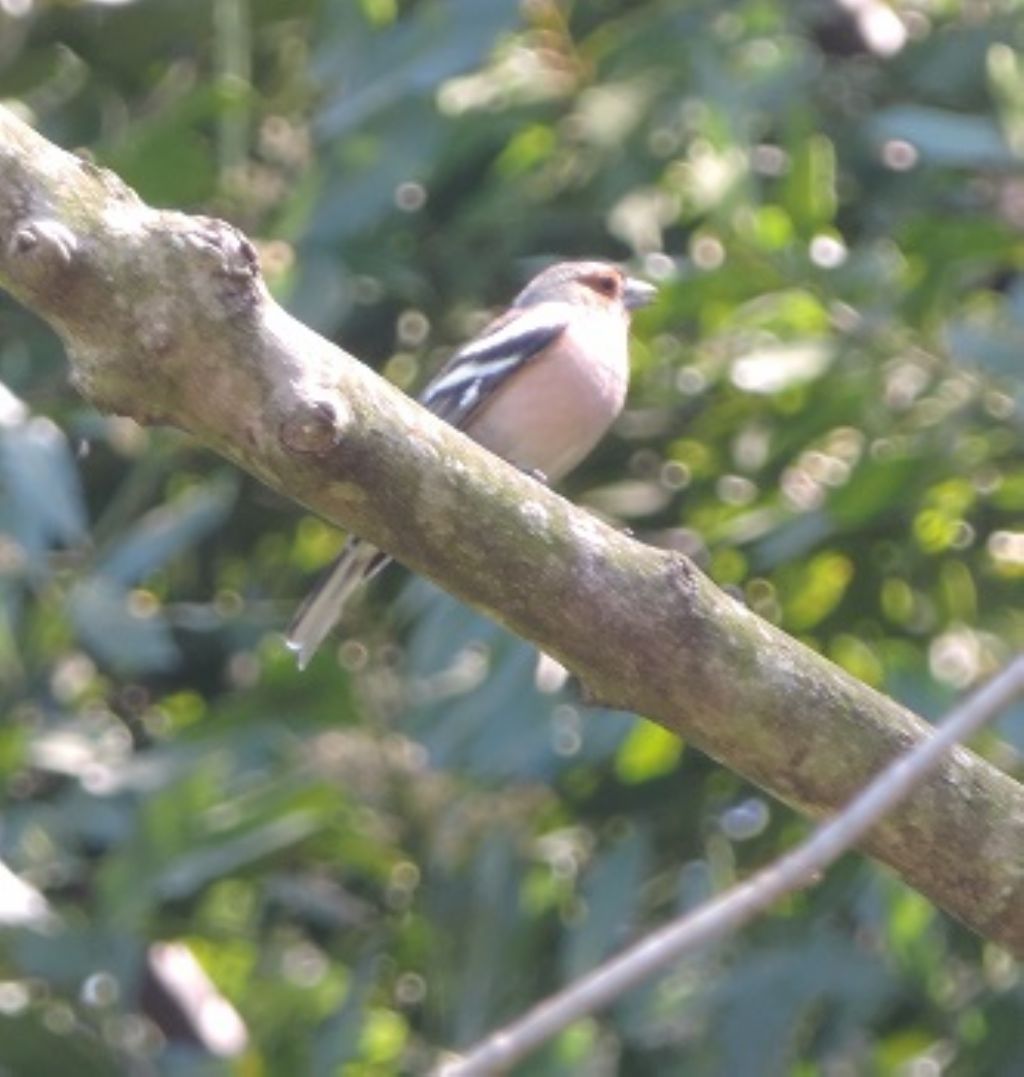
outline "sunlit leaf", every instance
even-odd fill
[[[662,776],[674,770],[683,751],[683,742],[678,736],[650,722],[638,722],[616,753],[615,762],[616,773],[624,781],[631,784],[645,781]]]
[[[779,392],[791,386],[817,378],[824,373],[832,360],[831,347],[820,342],[809,342],[802,344],[765,348],[745,354],[732,364],[732,378],[736,386],[748,392],[767,394]]]
[[[807,233],[831,224],[837,206],[836,182],[836,155],[831,141],[823,134],[813,134],[800,140],[792,152],[790,168],[784,187],[784,204],[790,215]]]
[[[803,631],[813,628],[832,612],[842,599],[854,577],[855,569],[849,558],[838,553],[824,552],[813,557],[806,565],[792,568],[785,574],[791,581],[785,589],[784,606],[786,624],[794,631]]]

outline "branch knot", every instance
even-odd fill
[[[48,275],[65,270],[71,266],[79,247],[78,240],[72,231],[62,222],[53,219],[37,218],[18,225],[14,230],[8,243],[8,254],[14,259],[29,267],[32,275]]]
[[[217,300],[229,318],[244,314],[253,308],[258,300],[259,260],[254,245],[229,223],[213,218],[200,217],[190,222],[190,227],[183,234],[183,241],[209,259],[211,274],[214,279]]]
[[[324,400],[301,405],[298,410],[283,421],[280,428],[280,440],[286,450],[297,455],[324,456],[340,443],[343,423],[334,406]]]

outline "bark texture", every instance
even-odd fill
[[[180,427],[274,488],[348,530],[353,530],[559,659],[578,676],[590,698],[652,718],[811,817],[841,808],[885,763],[929,733],[925,722],[848,675],[722,593],[683,557],[634,542],[490,455],[285,313],[266,293],[252,244],[225,222],[147,208],[117,177],[50,144],[9,112],[0,109],[0,285],[52,325],[65,343],[77,388],[101,410]],[[979,932],[1024,957],[1024,788],[970,752],[962,748],[863,844],[913,886]]]

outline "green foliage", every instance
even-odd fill
[[[1021,180],[1024,27],[1015,3],[892,3],[907,36],[867,38],[838,5],[664,0],[487,0],[139,0],[128,4],[36,2],[0,6],[0,98],[14,98],[49,137],[89,152],[159,204],[227,216],[254,234],[270,284],[290,308],[408,389],[545,260],[583,254],[626,259],[663,286],[659,304],[637,320],[632,404],[614,433],[569,484],[569,495],[630,525],[641,539],[683,549],[754,608],[864,679],[932,715],[1022,645],[1024,565],[1024,252]],[[0,883],[0,1068],[9,1073],[118,1072],[378,1075],[425,1070],[439,1049],[466,1044],[654,923],[728,885],[799,838],[804,825],[720,768],[637,718],[593,712],[534,681],[533,651],[421,583],[386,577],[353,615],[345,635],[300,677],[277,636],[312,573],[330,560],[340,539],[180,437],[92,414],[66,386],[60,347],[32,318],[5,302],[0,311],[0,456],[0,859],[31,891]],[[704,954],[549,1045],[522,1073],[900,1073],[926,1064],[957,1074],[1016,1072],[1024,1050],[1018,975],[1008,956],[964,933],[895,881],[852,858],[817,888],[794,897],[728,948]],[[152,944],[184,941],[248,1026],[244,1055],[226,1062],[176,1039],[142,989]],[[1013,746],[1024,746],[1024,713],[1001,727]],[[1006,766],[1016,758],[990,736],[983,744]]]

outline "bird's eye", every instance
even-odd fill
[[[605,296],[613,296],[617,294],[618,288],[618,281],[612,274],[598,274],[589,278],[587,282],[594,290]]]

